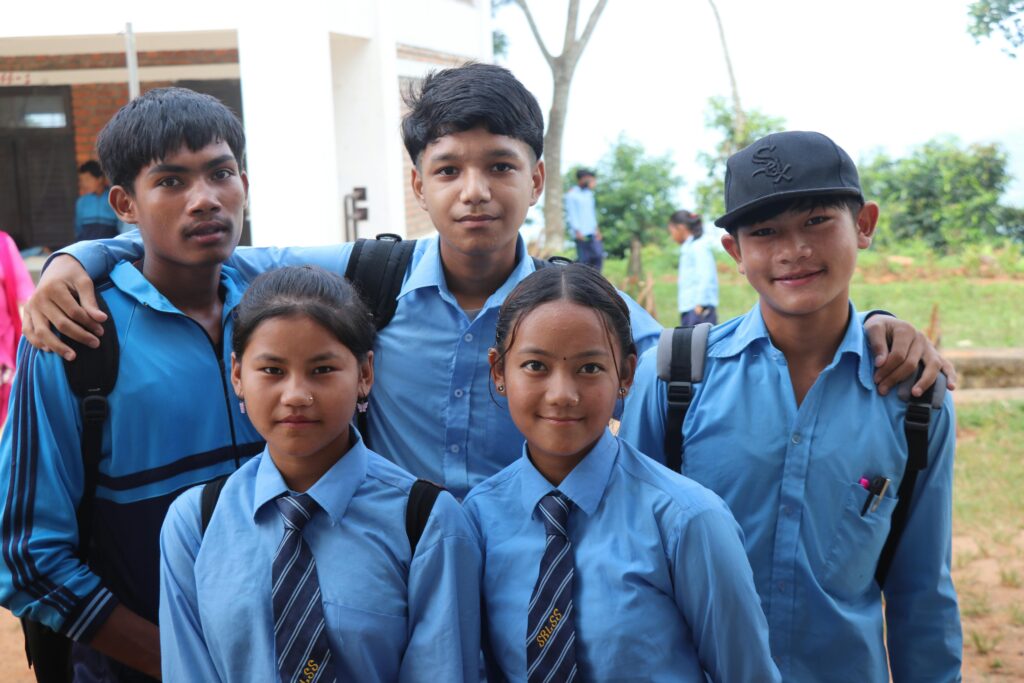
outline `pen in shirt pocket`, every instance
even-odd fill
[[[865,516],[868,513],[869,507],[871,512],[875,512],[880,504],[891,482],[888,478],[878,476],[869,482],[866,478],[862,477],[858,483],[868,491],[867,497],[861,511],[861,517]],[[874,506],[870,505],[874,500]]]

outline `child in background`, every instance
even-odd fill
[[[201,523],[201,486],[190,490],[171,504],[161,536],[161,641],[164,680],[175,681],[448,681],[479,680],[479,553],[464,513],[449,493],[440,492],[414,552],[410,550],[404,515],[415,478],[367,448],[350,422],[358,403],[365,402],[373,382],[374,325],[366,307],[342,277],[308,266],[272,271],[255,279],[238,308],[232,355],[232,384],[254,426],[267,441],[266,450],[227,479],[205,532]]]
[[[607,426],[617,403],[631,386],[636,360],[627,307],[613,287],[595,270],[580,263],[537,271],[513,289],[499,312],[495,346],[488,353],[497,394],[507,397],[512,420],[527,439],[521,458],[472,490],[464,505],[480,536],[484,559],[485,650],[489,672],[497,670],[510,681],[637,680],[712,681],[779,681],[768,649],[766,623],[759,604],[737,524],[721,500],[706,489],[654,462],[612,435]]]
[[[677,300],[682,326],[692,326],[704,322],[717,325],[718,283],[716,266],[710,236],[705,236],[701,216],[684,210],[674,212],[669,220],[668,229],[673,240],[680,245],[677,284]]]

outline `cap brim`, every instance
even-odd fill
[[[738,207],[728,212],[714,221],[715,226],[727,229],[733,228],[741,217],[753,210],[768,204],[777,202],[781,200],[794,199],[807,196],[824,195],[845,195],[859,198],[864,201],[862,192],[853,189],[849,187],[835,187],[833,188],[821,188],[798,190],[777,193],[756,199]]]

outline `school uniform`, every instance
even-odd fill
[[[536,270],[521,238],[517,242],[517,263],[511,274],[472,318],[459,305],[446,284],[437,236],[418,240],[397,299],[397,308],[391,323],[378,334],[374,347],[376,384],[369,396],[368,444],[407,471],[442,484],[460,500],[474,486],[517,459],[523,439],[504,406],[493,400],[493,389],[487,369],[487,351],[494,343],[498,309],[513,288]],[[290,265],[313,264],[343,275],[354,245],[348,243],[329,247],[268,249],[238,248],[229,260],[249,281],[263,271]],[[126,236],[118,239],[78,244],[68,249],[95,278],[107,272],[112,258],[139,258],[142,249]],[[634,339],[640,351],[655,345],[662,326],[626,294],[622,295],[630,310]]]
[[[572,605],[578,680],[706,681],[705,670],[713,681],[779,681],[769,654],[765,619],[759,605],[738,526],[720,499],[699,485],[664,468],[606,431],[594,448],[556,488],[542,476],[526,454],[472,491],[463,504],[480,538],[484,560],[483,593],[486,649],[489,667],[496,667],[511,681],[527,681],[528,610],[546,549],[545,525],[539,503],[555,489],[570,502],[567,532],[573,556]]]
[[[12,396],[10,420],[0,442],[0,518],[2,525],[0,564],[0,603],[16,614],[37,621],[76,641],[88,642],[119,603],[152,622],[157,622],[159,574],[158,540],[161,523],[171,502],[185,489],[231,472],[263,448],[263,440],[240,409],[230,386],[230,340],[233,329],[232,311],[242,297],[243,284],[231,267],[221,268],[220,287],[223,294],[222,343],[214,345],[203,328],[172,305],[130,262],[116,265],[107,284],[99,289],[116,323],[120,354],[116,385],[108,397],[110,413],[103,425],[95,498],[90,513],[92,544],[81,550],[76,509],[84,494],[85,476],[81,443],[82,424],[78,399],[70,391],[62,357],[33,348],[22,340]],[[140,675],[82,645],[75,658],[89,663],[85,679],[124,680]]]
[[[903,424],[906,405],[894,392],[881,397],[873,381],[874,358],[852,303],[848,327],[834,356],[797,407],[785,357],[772,343],[757,304],[748,313],[711,330],[703,382],[698,384],[684,423],[684,474],[721,495],[744,530],[746,548],[769,625],[772,651],[784,680],[799,683],[825,680],[837,682],[889,681],[889,666],[894,681],[959,681],[962,641],[956,594],[950,578],[952,483],[955,425],[951,397],[932,417],[929,436],[928,465],[917,477],[910,515],[885,583],[884,625],[882,595],[873,575],[889,530],[908,453]],[[666,400],[665,384],[656,377],[656,357],[651,352],[642,356],[622,420],[620,437],[663,460]],[[880,476],[892,481],[877,507],[862,514],[868,493],[859,482]]]
[[[681,317],[681,324],[691,326],[702,322],[717,323],[717,307],[719,302],[717,270],[709,235],[703,235],[699,238],[690,236],[680,245],[677,275],[677,304]],[[697,314],[694,309],[700,305],[703,310],[701,314]]]
[[[479,669],[479,551],[464,513],[449,494],[441,492],[413,556],[405,528],[405,512],[413,477],[368,449],[359,438],[347,453],[307,491],[319,507],[301,533],[315,560],[328,639],[338,681],[478,681]],[[200,487],[186,492],[170,507],[161,536],[161,639],[163,678],[170,681],[278,681],[272,601],[272,564],[286,527],[274,501],[289,490],[266,450],[227,479],[205,534],[200,531]]]

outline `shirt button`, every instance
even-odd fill
[[[794,444],[798,444],[801,442],[801,438],[800,434],[796,433],[794,433],[791,438],[792,443]]]
[[[455,398],[460,398],[462,397],[464,393],[462,389],[457,389],[453,391]]]
[[[468,333],[464,335],[464,341],[469,342],[471,342],[474,338],[472,333]]]
[[[450,446],[450,451],[453,453],[458,453],[460,449],[459,445],[458,444],[454,444]]]

